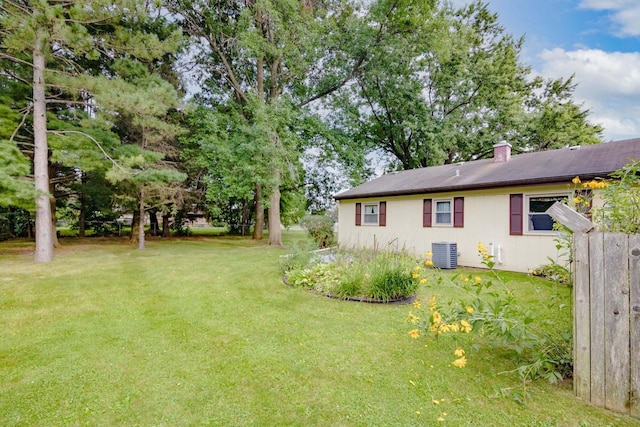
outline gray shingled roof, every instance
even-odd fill
[[[569,182],[577,175],[583,180],[604,177],[619,169],[633,159],[640,159],[640,138],[586,146],[513,155],[508,162],[496,163],[493,158],[473,161],[460,164],[443,165],[390,173],[334,196],[336,200],[358,198],[443,192],[537,184]]]

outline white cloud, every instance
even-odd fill
[[[625,53],[617,52],[608,52],[592,49],[583,49],[572,51],[557,48],[552,50],[545,50],[541,53],[542,67],[541,74],[545,77],[568,77],[575,73],[575,81],[578,85],[575,92],[574,97],[578,102],[583,102],[585,107],[591,110],[590,120],[605,127],[604,139],[622,139],[640,136],[640,52]]]
[[[619,29],[615,33],[621,37],[640,36],[640,3],[636,0],[582,0],[579,7],[586,9],[598,10],[611,12],[610,18],[616,25]]]

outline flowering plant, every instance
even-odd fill
[[[509,349],[518,365],[517,371],[525,381],[540,377],[555,382],[572,374],[572,342],[570,333],[552,334],[542,331],[534,313],[523,308],[519,303],[513,290],[508,287],[508,283],[493,268],[494,262],[485,245],[479,243],[477,247],[483,264],[488,268],[491,280],[484,279],[478,275],[457,275],[450,279],[438,270],[431,270],[434,277],[427,282],[441,285],[445,280],[467,297],[456,301],[451,301],[445,305],[439,304],[435,295],[430,298],[424,310],[419,300],[415,302],[405,321],[413,325],[409,333],[410,338],[418,339],[423,336],[434,339],[446,334],[473,334],[478,349],[482,343]],[[467,364],[467,353],[456,343],[452,365],[461,368]]]

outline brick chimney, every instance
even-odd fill
[[[493,146],[494,150],[494,163],[500,163],[509,161],[511,156],[511,145],[505,141],[501,141],[501,142]]]

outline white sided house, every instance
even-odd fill
[[[577,176],[583,181],[606,177],[634,159],[640,159],[640,138],[615,142],[515,155],[511,156],[511,145],[504,142],[494,146],[494,158],[390,173],[334,196],[339,205],[338,240],[341,248],[375,248],[381,250],[406,250],[420,257],[433,249],[456,252],[444,255],[455,265],[482,267],[477,248],[478,243],[485,245],[494,257],[496,269],[525,272],[538,268],[558,256],[552,219],[545,212],[554,202],[572,197],[576,187],[571,180]],[[597,193],[593,197],[597,204]]]

